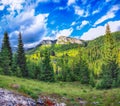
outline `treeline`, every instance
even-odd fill
[[[8,34],[6,31],[4,34],[3,42],[2,43],[2,47],[0,53],[0,73],[6,75],[13,75],[27,77],[28,75],[28,71],[26,65],[26,59],[23,46],[22,40],[21,33],[19,33],[18,38],[18,46],[17,53],[13,54],[12,51],[12,49],[10,45]]]
[[[55,81],[54,78],[54,74],[52,66],[50,63],[50,55],[48,51],[46,50],[42,56],[42,60],[38,67],[36,64],[29,64],[29,63],[26,59],[24,48],[23,42],[22,41],[22,37],[21,33],[19,33],[18,38],[18,43],[17,52],[13,54],[12,51],[9,40],[8,33],[6,32],[5,31],[3,40],[2,45],[2,47],[0,53],[0,74],[7,75],[13,75],[19,77],[31,78],[38,79],[44,81],[48,81],[52,82]]]
[[[111,34],[109,25],[107,25],[106,28],[106,33],[103,40],[102,41],[102,45],[104,46],[96,46],[97,44],[91,49],[89,50],[85,44],[83,48],[81,45],[66,46],[68,45],[62,46],[61,46],[60,50],[63,48],[68,50],[68,49],[72,47],[78,49],[78,53],[75,57],[71,57],[66,53],[62,53],[64,54],[60,57],[54,57],[56,56],[55,49],[59,50],[59,47],[52,49],[55,47],[51,46],[50,49],[45,49],[44,51],[40,51],[39,56],[39,62],[31,62],[31,60],[26,58],[23,46],[22,40],[21,33],[19,33],[18,42],[18,48],[16,53],[12,55],[12,52],[9,41],[8,35],[6,32],[4,35],[2,46],[0,54],[0,63],[1,61],[0,68],[0,73],[6,75],[14,75],[20,77],[24,77],[41,80],[42,81],[52,82],[57,81],[79,81],[83,84],[88,84],[94,87],[101,89],[106,89],[114,87],[119,87],[120,85],[120,52],[116,46],[116,44],[115,40]],[[95,74],[93,70],[97,69],[95,70],[100,70],[99,74]],[[51,60],[51,56],[56,58]],[[96,66],[91,66],[91,63]],[[54,69],[53,70],[53,65],[55,65]]]
[[[49,59],[48,60],[50,59],[50,55],[52,56],[51,61],[52,62],[48,61],[51,66],[55,66],[54,69],[54,80],[57,81],[79,81],[83,84],[88,84],[94,87],[101,89],[106,89],[120,86],[120,52],[118,48],[118,46],[116,42],[116,39],[112,36],[109,25],[107,25],[106,28],[106,33],[104,37],[102,39],[101,44],[97,45],[97,43],[91,47],[87,47],[87,45],[79,45],[75,44],[74,46],[71,46],[76,49],[77,47],[78,51],[78,54],[74,57],[70,57],[69,54],[65,53],[61,49],[61,47],[66,50],[67,50],[70,48],[70,44],[68,45],[63,45],[59,47],[54,47],[54,45],[48,48],[50,49],[47,48],[49,56],[48,55]],[[29,72],[31,72],[31,74],[29,74],[31,78],[37,78],[38,80],[42,80],[40,76],[42,76],[42,71],[43,71],[42,67],[46,67],[42,65],[44,60],[44,55],[43,57],[44,51],[40,51],[40,56],[36,56],[41,59],[39,59],[39,63],[38,64],[35,62],[30,62],[32,61],[28,59],[29,68]],[[61,56],[56,56],[56,50],[59,51],[63,52],[63,55]],[[33,58],[33,60],[36,60],[38,58]],[[49,76],[48,74],[46,77]],[[51,71],[53,69],[52,67]],[[47,58],[46,61],[47,63]]]

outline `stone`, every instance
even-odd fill
[[[36,104],[35,100],[34,100],[30,98],[25,97],[10,91],[3,89],[0,88],[0,106],[36,106]]]
[[[37,106],[44,106],[44,104],[43,100],[39,98],[37,101]]]

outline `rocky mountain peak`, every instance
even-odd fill
[[[64,36],[60,36],[57,40],[56,44],[67,44],[71,43],[82,44],[84,42],[82,40],[75,38],[68,37]]]

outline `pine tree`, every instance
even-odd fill
[[[21,33],[19,33],[18,44],[17,57],[17,63],[21,71],[23,77],[28,77],[28,71],[26,67],[26,59],[24,50],[23,46],[22,37]]]
[[[49,82],[53,82],[54,80],[54,74],[52,66],[50,62],[50,54],[46,49],[43,55],[42,65],[41,76],[41,80],[44,81]]]
[[[106,88],[106,89],[110,88],[114,86],[114,87],[117,86],[118,72],[118,65],[116,61],[116,56],[117,56],[115,52],[116,50],[116,49],[115,45],[114,40],[111,34],[109,25],[107,23],[106,30],[105,40],[104,47],[104,58],[103,56],[104,60],[104,63],[102,67],[102,72],[103,70],[102,75],[103,73],[102,77],[101,88]]]
[[[4,36],[2,46],[1,51],[5,49],[6,48],[7,49],[9,53],[8,53],[10,60],[10,66],[12,63],[12,51],[9,40],[8,33],[6,32],[5,31]]]
[[[12,52],[9,41],[8,33],[6,32],[5,31],[3,41],[1,51],[2,64],[1,62],[2,65],[3,73],[7,75],[10,75],[11,74],[12,60]]]

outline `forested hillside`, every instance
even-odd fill
[[[116,98],[115,101],[112,101],[112,104],[119,105],[119,96],[116,95],[119,90],[120,84],[120,32],[111,33],[109,25],[106,26],[106,31],[105,35],[91,41],[83,41],[79,44],[75,43],[65,42],[65,44],[44,44],[33,49],[25,53],[24,49],[24,45],[22,39],[22,35],[23,34],[19,33],[18,42],[18,48],[16,53],[12,53],[12,50],[9,41],[9,37],[7,32],[4,33],[4,37],[3,39],[2,46],[0,54],[0,64],[0,87],[9,89],[13,89],[31,96],[36,99],[40,93],[44,95],[44,92],[46,92],[47,96],[55,93],[60,96],[54,98],[59,100],[62,96],[73,99],[69,101],[69,103],[65,100],[63,101],[67,104],[79,104],[79,103],[75,101],[75,98],[80,96],[81,97],[88,101],[88,105],[92,103],[104,105],[111,105],[111,101],[113,96]],[[94,98],[90,99],[92,95],[95,95],[97,98],[94,103]],[[110,89],[110,91],[101,90],[101,93],[98,89]],[[18,86],[18,88],[13,88],[13,84],[14,85]],[[102,95],[106,92],[106,96]],[[21,78],[27,78],[24,83],[25,79]],[[28,79],[35,79],[33,80],[27,80]],[[13,77],[7,77],[11,75]],[[67,92],[68,89],[71,92]],[[21,77],[20,78],[15,77]],[[93,90],[93,92],[90,91]],[[80,93],[77,92],[80,91]],[[49,89],[52,88],[54,89]]]
[[[29,51],[26,56],[27,56],[27,60],[29,64],[38,64],[38,68],[42,58],[42,54],[44,54],[44,51],[47,50],[50,52],[50,57],[54,72],[55,72],[55,76],[56,80],[69,81],[81,80],[79,79],[81,77],[78,76],[73,76],[74,71],[77,75],[81,73],[78,72],[80,71],[76,72],[77,69],[75,68],[79,67],[84,69],[86,67],[85,71],[86,70],[88,70],[89,71],[85,74],[90,73],[88,74],[92,73],[92,77],[94,76],[95,79],[101,78],[103,73],[102,72],[103,64],[105,63],[104,58],[105,60],[105,55],[107,55],[107,44],[108,46],[106,39],[110,39],[108,38],[106,38],[106,35],[105,35],[91,41],[87,41],[82,44],[65,44],[43,45],[36,48],[34,48],[34,50]],[[115,43],[110,45],[113,46],[114,44],[114,48],[115,50],[111,53],[116,55],[116,61],[119,65],[120,59],[119,53],[120,43],[120,32],[118,31],[119,32],[110,33],[109,31],[111,38],[109,38]],[[83,59],[83,63],[81,67],[79,62],[82,62],[78,59]],[[64,73],[65,76],[62,76],[63,72]],[[75,65],[79,64],[78,65],[78,66]],[[30,69],[32,69],[31,67]],[[80,70],[79,68],[78,70]],[[62,71],[66,71],[64,72]],[[82,73],[84,73],[83,71]]]
[[[116,32],[112,33],[111,34],[109,25],[107,25],[106,28],[106,34],[94,40],[90,41],[82,41],[74,39],[70,38],[69,39],[64,37],[65,41],[66,40],[65,44],[61,42],[61,44],[56,43],[52,44],[43,44],[42,46],[38,46],[35,48],[29,51],[25,54],[23,47],[22,38],[21,32],[20,34],[19,32],[18,45],[18,49],[16,53],[12,54],[11,48],[9,42],[9,38],[7,33],[4,34],[4,37],[1,51],[0,56],[1,60],[0,73],[6,75],[12,75],[16,76],[21,77],[36,79],[47,82],[63,81],[68,82],[78,81],[82,83],[83,84],[88,84],[92,86],[92,87],[101,88],[109,88],[116,87],[120,86],[119,80],[120,72],[120,50],[119,52],[120,44],[120,32]],[[74,42],[79,41],[79,43],[74,43],[73,44],[73,39],[75,41]]]

